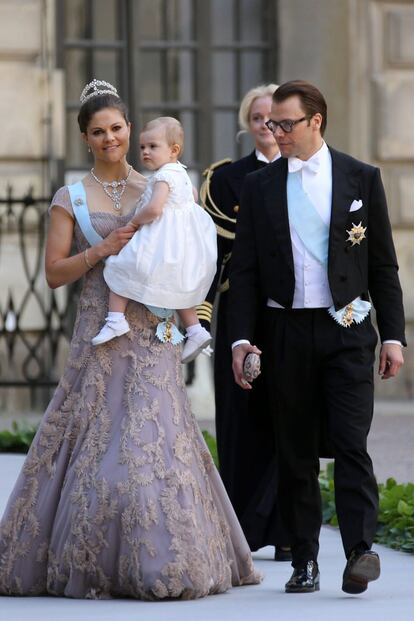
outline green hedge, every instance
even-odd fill
[[[393,478],[389,478],[385,484],[379,484],[379,507],[378,526],[375,541],[394,549],[414,554],[414,483],[398,484]],[[329,463],[326,470],[320,474],[320,483],[322,499],[323,519],[324,523],[337,526],[338,522],[335,507],[334,496],[333,463]]]
[[[37,427],[24,422],[20,423],[13,421],[11,430],[4,430],[0,431],[0,452],[13,452],[26,453],[28,450],[36,432]]]
[[[380,500],[379,509],[378,527],[375,541],[392,548],[414,554],[414,484],[397,484],[395,480],[391,478],[384,484],[379,484],[379,496]],[[0,452],[27,452],[36,432],[36,427],[25,423],[19,423],[13,422],[11,430],[0,431]],[[322,500],[323,522],[333,526],[338,526],[334,496],[333,462],[330,462],[320,476],[320,485]],[[203,435],[214,460],[218,465],[217,445],[214,437],[206,431],[203,431]]]
[[[202,433],[210,452],[214,462],[217,468],[218,468],[218,459],[217,444],[215,439],[208,431],[204,430]]]

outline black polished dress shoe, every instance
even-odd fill
[[[286,547],[275,546],[275,549],[274,560],[279,562],[292,561],[292,557],[291,550],[290,548]]]
[[[310,560],[303,565],[294,569],[292,576],[285,586],[285,593],[303,593],[319,591],[320,585],[320,577],[318,565],[316,561]]]
[[[358,594],[364,592],[367,588],[368,582],[376,580],[380,575],[380,560],[378,554],[371,550],[360,550],[356,549],[351,552],[344,571],[343,576],[342,590],[347,593],[352,594]]]

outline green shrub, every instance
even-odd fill
[[[377,531],[375,541],[392,548],[414,554],[414,483],[398,484],[393,478],[389,478],[385,484],[379,484],[379,510]],[[334,499],[333,462],[327,465],[327,469],[319,476],[322,500],[323,522],[334,526],[338,525]]]
[[[217,444],[215,439],[208,431],[204,430],[202,432],[205,441],[207,445],[212,456],[214,462],[217,468],[218,468],[218,459]]]
[[[26,453],[29,448],[37,430],[36,426],[31,425],[26,422],[20,422],[12,421],[12,430],[4,430],[0,431],[0,452],[13,452]]]
[[[414,484],[397,484],[394,479],[389,478],[386,483],[379,486],[380,507],[376,542],[407,552],[414,553]]]

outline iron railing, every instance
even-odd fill
[[[24,197],[15,197],[10,186],[5,197],[0,198],[0,387],[28,387],[33,390],[37,387],[52,387],[57,383],[61,359],[65,357],[68,339],[72,329],[76,296],[72,286],[57,292],[48,289],[45,282],[43,265],[45,241],[47,209],[50,203],[50,198],[35,198],[30,189]]]

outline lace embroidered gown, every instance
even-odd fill
[[[102,277],[102,263],[85,275],[68,361],[61,380],[47,409],[10,498],[0,526],[0,594],[31,595],[49,594],[79,598],[106,598],[122,596],[153,600],[165,598],[196,598],[225,591],[233,585],[256,584],[260,579],[253,567],[250,551],[204,441],[191,412],[183,381],[179,347],[159,342],[154,333],[159,320],[138,302],[130,302],[126,311],[131,332],[94,349],[89,342],[102,325],[107,309],[108,290]],[[103,237],[129,220],[131,214],[120,216],[103,212],[91,214],[92,224]],[[52,203],[70,210],[67,190],[62,188]],[[78,250],[86,248],[86,241],[76,224],[75,237]]]

